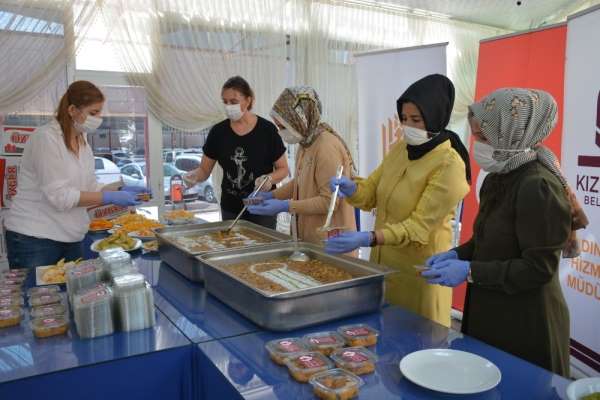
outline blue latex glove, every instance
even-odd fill
[[[327,240],[325,244],[325,249],[327,253],[335,254],[348,253],[360,247],[368,247],[370,244],[371,236],[370,232],[342,232],[341,234]]]
[[[151,190],[148,188],[141,186],[122,186],[120,190],[122,191],[136,194],[141,193],[147,193],[151,194]]]
[[[428,259],[426,260],[425,265],[428,267],[432,267],[435,263],[440,262],[446,260],[458,259],[458,254],[453,250],[449,250],[449,251],[436,254],[432,256]]]
[[[274,195],[273,196],[273,192],[267,192],[259,191],[252,197],[257,198],[261,198],[264,200],[268,200],[273,199]]]
[[[431,284],[438,284],[443,286],[456,287],[467,279],[467,276],[470,269],[470,262],[456,259],[451,259],[434,263],[430,269],[422,272],[420,276],[427,278],[427,282]]]
[[[102,192],[102,205],[110,204],[114,204],[120,206],[134,206],[142,203],[136,199],[136,194],[125,191],[108,191],[106,192]]]
[[[248,210],[251,214],[269,216],[273,216],[279,213],[289,211],[289,200],[268,199],[262,202],[261,204],[248,206]]]
[[[357,186],[355,182],[346,176],[342,176],[341,178],[332,177],[330,180],[330,189],[333,193],[339,184],[339,195],[341,198],[346,197],[350,197],[357,191]]]

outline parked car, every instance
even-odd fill
[[[146,166],[145,162],[134,162],[121,167],[122,179],[126,185],[147,187],[146,170]],[[187,199],[200,197],[209,202],[215,202],[216,200],[211,178],[193,187],[186,190],[183,196]],[[166,199],[170,199],[170,181],[172,176],[177,174],[182,175],[187,172],[178,169],[170,163],[163,163],[164,187],[164,194]]]
[[[101,157],[95,157],[95,174],[98,182],[105,184],[112,183],[121,180],[121,172],[117,165],[108,159]]]
[[[121,150],[114,150],[110,153],[112,153],[112,160],[120,167],[126,164],[133,162],[132,159],[132,153]]]
[[[183,154],[176,157],[174,165],[178,169],[188,172],[198,168],[201,164],[202,156],[198,155]]]

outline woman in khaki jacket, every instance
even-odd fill
[[[354,165],[351,155],[342,138],[327,124],[320,121],[322,109],[321,103],[315,90],[309,87],[291,87],[285,89],[274,104],[271,115],[284,141],[290,144],[300,144],[296,157],[295,175],[288,183],[271,192],[262,192],[256,195],[264,199],[263,203],[248,207],[249,213],[261,215],[275,215],[281,212],[289,212],[297,217],[298,235],[301,240],[320,244],[325,237],[317,230],[324,225],[332,193],[329,189],[329,178],[335,175],[338,166],[342,165],[344,176],[351,176]],[[354,210],[347,202],[338,202],[330,226],[352,231],[356,230]]]

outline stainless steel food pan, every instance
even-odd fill
[[[276,258],[289,256],[294,250],[293,243],[281,243],[271,245],[205,254],[198,256],[198,260],[204,265],[205,284],[207,291],[258,325],[266,329],[276,331],[288,331],[362,313],[375,311],[382,306],[384,297],[384,275],[390,272],[388,268],[347,256],[333,256],[326,253],[321,247],[307,243],[299,243],[299,250],[316,259],[332,264],[349,272],[356,277],[350,280],[276,294],[262,291],[239,279],[226,269],[227,265],[245,262],[260,262]]]
[[[195,256],[207,252],[194,252],[179,244],[173,239],[179,236],[189,236],[208,233],[222,230],[228,228],[232,221],[221,221],[221,222],[197,224],[170,226],[156,230],[159,246],[159,253],[162,260],[173,268],[192,281],[197,282],[204,282],[202,265]],[[246,229],[258,235],[267,239],[272,243],[279,243],[292,240],[290,236],[261,226],[247,221],[241,220],[235,226]],[[248,247],[253,247],[259,245],[249,245]],[[245,247],[240,247],[236,249],[241,249]]]

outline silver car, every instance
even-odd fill
[[[121,169],[121,175],[124,183],[129,186],[134,186],[147,187],[146,168],[146,164],[143,160],[125,165]],[[195,198],[202,198],[208,202],[216,202],[216,199],[211,178],[185,191],[184,196],[186,199]],[[172,163],[163,163],[164,187],[164,195],[166,199],[170,199],[170,181],[172,176],[177,175],[183,176],[186,172],[177,168]]]

